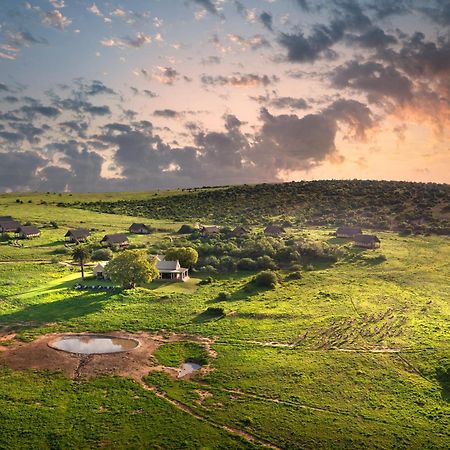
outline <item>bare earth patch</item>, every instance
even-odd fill
[[[169,334],[131,333],[114,332],[106,335],[121,338],[127,338],[139,341],[139,346],[133,350],[120,353],[85,355],[73,354],[50,347],[51,343],[62,334],[46,334],[29,343],[15,341],[7,347],[3,347],[0,353],[0,364],[16,370],[25,370],[29,369],[59,371],[63,372],[65,376],[74,379],[88,379],[103,375],[111,375],[128,377],[142,383],[142,378],[152,371],[164,371],[174,378],[178,376],[180,370],[155,364],[152,355],[159,346],[167,342],[188,341],[195,341],[203,344],[210,355],[215,358],[215,354],[210,348],[211,342],[207,339],[185,335]],[[199,372],[207,372],[210,368],[206,366]],[[89,333],[74,333],[73,335],[79,336],[84,334],[93,335]],[[72,333],[65,333],[64,336],[70,336]],[[103,336],[99,332],[97,336]]]

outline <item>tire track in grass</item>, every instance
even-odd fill
[[[224,430],[231,434],[239,436],[249,442],[263,446],[263,447],[275,450],[281,450],[281,448],[266,440],[258,437],[246,431],[223,424],[218,423],[200,414],[188,405],[170,397],[166,392],[160,391],[155,387],[150,387],[142,381],[141,385],[145,390],[151,392],[159,398],[164,400],[176,408],[203,422],[207,423],[215,428]]]

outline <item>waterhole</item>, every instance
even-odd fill
[[[88,355],[91,354],[103,354],[124,352],[132,350],[138,346],[139,342],[133,339],[107,336],[93,335],[72,335],[68,336],[63,336],[50,343],[50,347],[67,352],[72,353]]]

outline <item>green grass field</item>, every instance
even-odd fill
[[[211,284],[199,284],[201,272],[184,284],[158,282],[132,291],[78,291],[73,289],[80,276],[78,268],[70,265],[70,255],[61,251],[66,228],[83,226],[96,229],[96,239],[107,232],[125,231],[136,218],[57,206],[56,202],[99,200],[95,195],[30,194],[0,196],[0,215],[9,215],[42,226],[40,238],[24,242],[24,247],[14,247],[3,241],[0,245],[0,332],[17,332],[16,340],[30,341],[45,333],[64,332],[161,331],[183,333],[211,339],[217,356],[209,360],[212,370],[185,381],[154,371],[144,378],[147,386],[156,388],[156,393],[129,379],[103,376],[90,381],[72,381],[58,373],[33,371],[17,372],[3,366],[0,352],[0,448],[16,449],[81,448],[145,449],[150,448],[258,448],[268,444],[281,448],[385,448],[445,449],[450,448],[450,248],[448,236],[401,236],[392,232],[378,232],[383,247],[374,251],[352,250],[355,258],[345,258],[332,265],[314,265],[313,270],[303,271],[301,280],[286,280],[275,290],[263,290],[249,284],[254,273],[242,272],[218,275]],[[180,223],[149,219],[145,222],[163,230],[147,236],[131,236],[131,242],[147,244],[175,238]],[[168,365],[201,355],[201,348],[173,344],[160,348],[159,359]],[[343,245],[331,236],[332,227],[293,228],[290,232],[294,239],[301,235],[333,245]],[[206,308],[223,308],[225,315],[218,317],[205,314]],[[143,199],[152,194],[126,194],[127,199]],[[219,301],[218,293],[228,291],[228,299]],[[54,220],[60,228],[42,227]],[[111,194],[110,200],[121,198],[121,194]],[[157,193],[161,198],[175,193]]]

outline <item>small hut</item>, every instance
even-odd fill
[[[200,231],[203,236],[209,236],[220,233],[220,231],[219,227],[218,227],[214,225],[210,226],[203,226]]]
[[[362,235],[362,229],[360,228],[355,228],[343,226],[336,229],[336,237],[339,238],[353,238],[358,235]]]
[[[20,226],[16,232],[20,238],[27,239],[28,239],[41,236],[40,235],[40,231],[37,227],[33,226]]]
[[[151,232],[151,228],[148,226],[142,223],[134,223],[129,227],[128,231],[131,233],[136,234],[148,234]]]
[[[106,279],[107,279],[107,276],[105,274],[105,269],[108,263],[108,261],[99,261],[93,269],[93,275],[95,278]]]
[[[185,281],[189,279],[188,272],[188,268],[182,268],[178,260],[174,261],[170,261],[166,260],[164,255],[156,255],[156,267],[159,272],[159,277],[161,280],[174,281]]]
[[[66,241],[73,243],[84,242],[90,235],[90,231],[84,228],[77,228],[79,229],[74,229],[68,230],[65,236]]]
[[[127,236],[124,234],[112,234],[108,235],[105,235],[101,241],[101,242],[104,246],[109,247],[117,246],[124,247],[129,245],[129,241]]]
[[[374,235],[367,235],[361,234],[354,237],[354,245],[358,247],[366,248],[371,249],[375,249],[380,247],[380,241],[378,237]]]
[[[284,228],[281,227],[276,225],[269,225],[265,228],[264,233],[265,235],[274,237],[278,237],[282,235],[285,231]]]
[[[241,226],[237,226],[232,232],[232,235],[235,237],[241,237],[246,236],[249,232],[245,227]]]

